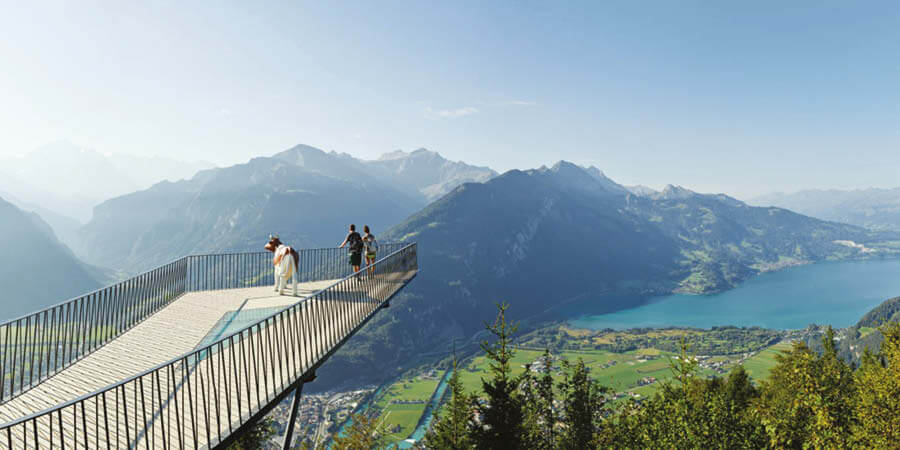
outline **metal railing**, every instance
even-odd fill
[[[305,379],[397,292],[417,274],[417,244],[406,244],[376,262],[371,270],[348,275],[324,289],[218,341],[96,392],[0,426],[0,448],[211,448],[228,441],[230,434],[251,423],[293,386]],[[237,279],[233,274],[222,276],[225,267],[244,267],[226,258],[213,265],[218,267],[215,277],[208,270],[200,271],[202,277],[191,279],[185,267],[195,263],[185,259],[172,263],[181,268],[180,287],[218,286]],[[189,284],[200,279],[221,281],[202,284]],[[250,278],[258,278],[259,273],[248,272]],[[158,303],[167,297],[150,297]],[[245,286],[236,280],[234,286]]]
[[[187,292],[271,285],[273,284],[272,254],[268,252],[244,253],[195,255],[186,257],[188,264],[188,270],[186,274],[186,287]],[[298,270],[298,282],[308,282],[343,278],[351,273],[352,269],[347,260],[347,249],[331,248],[298,250],[299,257]],[[387,255],[395,252],[408,244],[398,243],[379,244],[379,254]]]
[[[167,305],[185,291],[186,259],[176,261],[129,279],[0,325],[0,372],[2,379],[0,390],[0,402],[6,402],[82,358],[134,326],[150,315]]]
[[[83,358],[130,329],[169,304],[186,292],[270,285],[274,284],[271,252],[197,255],[188,256],[134,277],[31,314],[0,324],[0,404],[5,403]],[[347,249],[327,248],[298,250],[300,261],[298,274],[299,282],[339,279],[349,274],[352,270],[347,261]],[[392,254],[405,244],[389,243],[380,245],[380,254]]]

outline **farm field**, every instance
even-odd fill
[[[574,349],[589,350],[603,350],[621,353],[635,350],[680,352],[682,340],[689,346],[691,353],[699,355],[724,355],[753,352],[767,347],[780,339],[783,333],[777,330],[771,330],[754,327],[750,328],[720,327],[708,330],[687,328],[651,329],[639,329],[618,331],[602,330],[595,331],[573,328],[567,325],[555,325],[532,331],[521,337],[520,344],[529,348],[547,348],[562,350]]]
[[[877,330],[875,329],[877,328],[867,327],[860,327],[859,330],[860,336],[858,337],[862,338],[867,336]]]
[[[777,363],[775,356],[782,351],[786,351],[791,349],[791,344],[787,342],[782,342],[762,351],[751,357],[743,363],[744,368],[752,378],[758,382],[768,377],[768,373]]]
[[[403,378],[393,383],[374,404],[379,413],[379,423],[389,430],[390,438],[395,441],[401,441],[407,438],[414,430],[439,382],[438,378],[417,376],[410,378]]]
[[[558,353],[550,352],[554,359],[552,366],[553,377],[558,381],[562,378],[559,357],[574,363],[579,357],[583,359],[594,379],[615,392],[639,394],[640,397],[652,396],[663,382],[673,377],[670,368],[670,359],[676,357],[677,353],[651,348],[643,348],[621,353],[602,350],[565,350]],[[758,382],[766,378],[769,371],[776,364],[775,355],[782,351],[790,348],[790,344],[783,342],[761,350],[741,363],[751,376]],[[481,379],[490,377],[490,370],[488,362],[484,356],[479,356],[462,365],[461,381],[468,392],[480,392],[482,388]],[[723,377],[738,363],[740,357],[719,355],[704,358],[700,361],[699,376],[706,377],[716,376]],[[518,348],[511,363],[513,373],[517,375],[523,373],[525,364],[533,363],[543,355],[542,351]],[[656,380],[648,383],[650,377]]]
[[[631,397],[639,399],[651,397],[668,380],[674,378],[669,364],[679,353],[652,347],[644,347],[622,352],[588,347],[599,343],[588,341],[587,345],[563,349],[551,350],[551,374],[557,382],[562,380],[562,359],[574,363],[581,357],[594,379],[614,393],[613,405],[618,404]],[[433,376],[434,369],[429,376],[424,373],[405,377],[391,384],[373,404],[379,413],[379,421],[389,432],[391,442],[400,443],[414,431],[439,383],[440,376]],[[747,354],[699,356],[698,375],[702,377],[725,377],[740,360],[751,376],[758,382],[765,379],[776,363],[775,356],[779,351],[791,348],[787,342],[766,347],[756,347],[757,353],[744,360]],[[460,361],[460,379],[467,393],[482,393],[482,378],[490,378],[490,365],[484,354]],[[725,346],[695,330],[655,330],[645,334],[626,334],[630,341],[651,337],[671,348],[673,342],[685,335],[692,336],[698,343],[702,337],[720,349]],[[523,374],[526,364],[538,364],[545,351],[530,346],[517,348],[510,365],[514,376]],[[597,340],[597,335],[581,335],[575,330],[566,330],[570,344],[582,340]],[[600,335],[600,339],[621,340],[623,335],[608,333],[612,336]],[[739,350],[748,349],[742,345],[735,345]]]
[[[658,388],[661,382],[672,377],[669,365],[669,358],[676,356],[672,353],[660,351],[656,349],[642,349],[623,353],[616,353],[600,350],[564,351],[558,354],[550,353],[554,358],[551,371],[555,380],[561,380],[562,374],[560,363],[557,357],[561,357],[573,363],[581,357],[594,378],[615,392],[632,392],[641,396],[652,395]],[[489,363],[484,356],[480,356],[463,365],[460,379],[468,392],[480,392],[482,388],[481,379],[490,377]],[[511,364],[515,376],[524,372],[524,365],[533,362],[543,355],[543,352],[529,349],[517,349]],[[716,374],[713,370],[700,368],[700,376],[710,376]],[[641,380],[651,377],[656,381],[642,385]]]

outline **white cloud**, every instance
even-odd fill
[[[447,118],[451,119],[471,115],[477,114],[480,112],[477,108],[469,106],[453,109],[435,110],[428,106],[425,110],[426,116],[433,117]]]
[[[488,102],[481,102],[477,103],[483,110],[473,106],[466,106],[457,108],[445,109],[435,109],[431,107],[426,107],[424,111],[427,118],[446,119],[453,119],[482,113],[483,112],[505,107],[529,107],[539,105],[536,102],[523,100],[509,100],[511,101]]]
[[[536,106],[537,104],[536,102],[519,100],[513,100],[511,101],[503,102],[502,105],[507,106]]]

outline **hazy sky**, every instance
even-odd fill
[[[229,164],[303,143],[371,159],[389,150],[427,147],[451,158],[503,170],[535,167],[561,159],[598,166],[618,182],[659,186],[668,183],[740,196],[813,187],[900,186],[900,2],[802,2],[632,1],[610,2],[318,1],[314,2],[132,1],[42,3],[0,0],[0,157],[19,154],[61,138],[102,152],[159,155]]]

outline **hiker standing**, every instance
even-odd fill
[[[365,224],[364,229],[364,234],[363,239],[365,247],[365,255],[367,266],[367,272],[370,276],[374,274],[375,268],[374,266],[376,255],[378,245],[374,235],[371,234],[369,226]]]
[[[340,244],[338,248],[342,248],[346,245],[349,250],[349,255],[350,265],[353,267],[354,273],[359,272],[361,264],[362,254],[364,244],[361,235],[355,231],[355,224],[351,224],[349,228],[349,232],[344,241]]]

